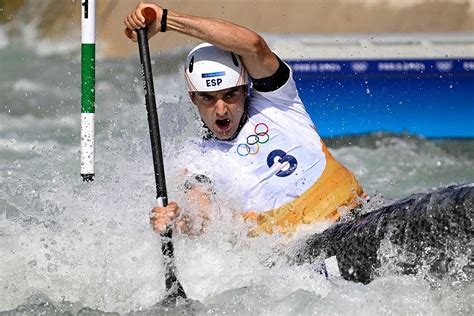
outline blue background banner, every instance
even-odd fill
[[[293,70],[296,83],[301,97],[319,132],[322,137],[331,137],[345,135],[362,134],[380,131],[386,132],[415,134],[431,138],[474,138],[474,59],[388,59],[386,60],[309,60],[287,61]]]

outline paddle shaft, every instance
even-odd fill
[[[157,200],[162,199],[162,206],[167,206],[167,194],[164,169],[162,150],[158,117],[157,112],[151,62],[149,51],[148,41],[146,37],[146,29],[141,29],[137,31],[141,65],[142,65],[142,74],[144,86],[146,105],[150,136],[153,159],[156,186]]]
[[[151,144],[153,159],[158,206],[162,207],[166,207],[168,203],[162,151],[159,127],[158,115],[157,115],[155,95],[150,55],[146,28],[142,28],[137,31],[141,65],[142,65],[142,74],[144,85],[145,97]],[[168,294],[168,298],[173,299],[177,297],[187,298],[185,293],[175,274],[174,249],[172,241],[172,228],[168,227],[166,231],[161,234],[162,252],[164,257],[165,273],[165,283]]]

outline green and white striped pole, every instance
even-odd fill
[[[95,140],[95,53],[95,11],[96,5],[95,0],[82,0],[82,13],[81,17],[82,31],[81,60],[81,174],[83,181],[93,181],[95,173],[95,150],[94,146]]]

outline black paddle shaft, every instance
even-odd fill
[[[162,198],[164,207],[168,205],[163,159],[161,142],[155,95],[149,47],[146,33],[146,29],[141,29],[137,31],[141,65],[142,65],[142,75],[144,87],[147,114],[150,136],[153,159],[157,197],[158,198]]]
[[[142,74],[144,86],[147,113],[151,143],[155,176],[157,199],[162,201],[163,207],[167,206],[168,202],[165,178],[163,159],[158,117],[157,112],[150,55],[146,28],[142,28],[137,31],[141,65],[142,65]],[[174,249],[172,241],[172,230],[169,226],[166,231],[161,234],[162,252],[164,257],[165,271],[165,283],[168,294],[166,301],[175,301],[177,297],[186,298],[186,295],[181,285],[177,279],[175,274]]]

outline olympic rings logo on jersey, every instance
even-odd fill
[[[264,123],[257,123],[254,129],[254,134],[247,136],[246,143],[240,143],[237,147],[237,153],[241,156],[255,155],[259,152],[260,144],[265,144],[271,139],[268,133],[269,129],[268,125]]]

